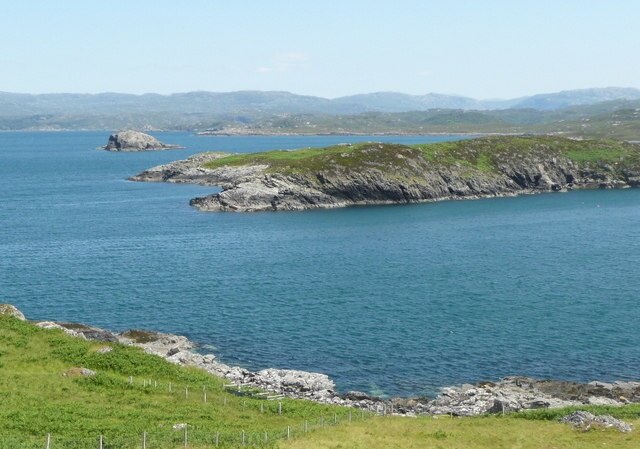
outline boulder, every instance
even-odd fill
[[[107,145],[103,147],[104,150],[117,152],[120,151],[141,151],[160,150],[181,148],[181,146],[165,144],[149,134],[131,130],[127,130],[110,135]]]
[[[96,375],[97,373],[94,371],[90,369],[81,367],[75,367],[68,370],[63,373],[63,376],[74,377],[91,377]]]
[[[576,411],[561,418],[559,422],[570,424],[576,428],[585,431],[587,431],[594,427],[598,428],[612,428],[622,432],[632,432],[632,426],[624,421],[615,418],[609,415],[595,415],[586,411]]]
[[[23,313],[18,309],[14,306],[10,304],[0,304],[0,315],[4,315],[11,316],[23,321],[25,320],[25,317]]]

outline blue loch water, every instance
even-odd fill
[[[146,328],[186,335],[219,355],[223,361],[257,369],[273,366],[324,372],[336,380],[339,389],[394,395],[432,394],[439,386],[518,375],[578,380],[640,378],[640,190],[594,191],[415,205],[251,214],[202,213],[188,207],[188,199],[215,189],[197,186],[128,182],[126,177],[152,166],[205,150],[253,151],[311,146],[368,139],[364,137],[199,137],[180,132],[157,135],[166,142],[186,145],[188,150],[118,154],[95,150],[106,142],[107,132],[0,133],[0,302],[14,303],[31,318],[85,322],[111,329]],[[405,142],[419,142],[446,138],[398,136],[372,139]]]

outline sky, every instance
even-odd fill
[[[243,90],[281,90],[330,98],[360,93],[386,91],[422,94],[432,92],[470,96],[478,99],[507,98],[578,88],[617,86],[640,88],[640,1],[634,0],[481,0],[411,1],[314,0],[229,1],[209,0],[101,0],[0,0],[0,91],[32,93],[75,92],[171,93],[201,90],[220,92]]]

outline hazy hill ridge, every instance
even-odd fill
[[[318,113],[337,114],[356,113],[368,111],[387,112],[400,112],[439,109],[488,110],[514,108],[529,108],[547,110],[621,99],[633,100],[640,99],[640,89],[609,87],[565,91],[504,100],[480,100],[462,96],[431,93],[424,95],[413,95],[394,92],[381,92],[361,94],[330,99],[278,91],[192,92],[163,95],[150,93],[141,95],[114,93],[84,94],[63,93],[47,94],[27,94],[0,92],[0,116],[11,116],[35,114],[121,113],[152,112],[209,113],[223,114],[242,111],[284,113]]]

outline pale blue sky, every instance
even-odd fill
[[[40,93],[45,92],[152,92],[167,93],[197,90],[224,91],[253,89],[278,90],[329,97],[376,91],[396,91],[417,94],[432,92],[466,95],[481,98],[505,98],[566,89],[611,86],[640,87],[640,0],[473,1],[451,0],[337,1],[275,0],[271,1],[159,0],[98,1],[86,0],[0,0],[0,91]]]

